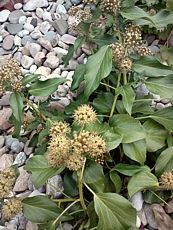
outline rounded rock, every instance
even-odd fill
[[[29,69],[34,62],[34,59],[25,55],[23,55],[21,61],[21,65],[24,67],[22,68]]]
[[[41,51],[41,45],[40,45],[36,43],[30,43],[29,48],[30,53],[33,58],[35,57],[37,53]]]
[[[17,153],[21,152],[24,147],[24,143],[23,142],[19,142],[19,140],[15,140],[17,141],[13,141],[11,145],[11,150],[15,152],[16,153]]]
[[[14,5],[14,9],[19,10],[22,8],[22,3],[17,3]]]
[[[25,24],[27,19],[27,17],[23,15],[23,17],[22,15],[19,19],[19,23],[21,24]]]
[[[49,4],[47,0],[30,0],[25,3],[23,7],[24,11],[32,11],[37,9],[38,8],[44,7],[48,7]]]
[[[47,57],[46,61],[44,63],[45,66],[50,68],[53,69],[57,68],[59,65],[59,58],[53,55],[49,55],[51,56]]]
[[[46,21],[42,23],[41,24],[39,27],[40,32],[42,32],[44,34],[48,32],[50,30],[51,26],[49,22]]]
[[[34,26],[28,23],[27,22],[24,26],[24,29],[30,32],[32,32],[34,30]]]
[[[14,163],[13,161],[13,165],[17,164],[18,166],[18,167],[23,165],[25,162],[27,158],[26,159],[26,154],[23,152],[19,152],[16,157]]]
[[[56,9],[56,13],[59,14],[66,14],[67,12],[66,8],[62,5],[60,4],[59,4]]]
[[[0,138],[0,147],[1,149],[4,145],[5,140],[4,136],[1,135]]]
[[[3,41],[3,45],[2,45],[5,50],[11,50],[13,46],[14,42],[14,36],[12,35],[7,35],[4,39]]]
[[[18,36],[22,38],[23,37],[29,34],[29,31],[27,30],[22,30],[18,32]]]
[[[50,12],[45,11],[42,16],[44,21],[48,20],[51,21],[52,21],[52,17]]]
[[[0,23],[6,22],[10,14],[10,11],[6,9],[1,11],[0,12]]]
[[[36,16],[41,19],[43,18],[43,14],[44,12],[42,8],[37,8],[36,11]]]
[[[19,48],[22,44],[21,40],[22,40],[19,36],[15,35],[14,40],[14,42],[15,46],[19,46]]]
[[[24,13],[20,10],[15,10],[11,12],[9,16],[9,21],[12,23],[18,23],[19,22],[19,18],[22,16],[24,16]]]
[[[38,66],[42,65],[43,62],[45,58],[45,56],[44,52],[37,52],[34,58],[34,63]]]

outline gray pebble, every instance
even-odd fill
[[[38,22],[37,23],[37,18],[32,18],[31,22],[31,26],[32,24],[35,28],[36,27]]]
[[[16,157],[14,163],[13,161],[13,165],[17,164],[18,166],[18,167],[23,165],[25,162],[27,158],[26,159],[26,154],[23,152],[22,152],[18,153],[18,155]]]
[[[16,140],[12,142],[11,146],[11,150],[15,152],[16,153],[18,153],[22,151],[24,147],[24,143],[20,142],[18,141],[20,140]]]
[[[66,20],[60,19],[55,20],[52,24],[52,25],[57,31],[57,32],[61,35],[65,34],[68,30],[68,25]]]
[[[9,148],[11,148],[12,143],[15,141],[17,141],[17,139],[12,137],[11,135],[7,136],[5,138],[5,145]]]
[[[4,136],[1,135],[0,138],[0,148],[2,148],[4,144],[5,140]]]
[[[6,26],[9,33],[13,35],[14,35],[21,31],[23,27],[23,26],[24,25],[20,24],[15,23],[17,24],[12,24],[8,23]]]
[[[24,16],[24,13],[20,10],[15,10],[11,12],[9,16],[9,21],[12,23],[18,23],[19,22],[19,18],[22,16]]]
[[[62,193],[60,192],[64,190],[62,181],[62,177],[59,175],[57,175],[49,179],[48,180],[46,187],[46,194],[55,197],[53,198],[58,198],[61,194]]]

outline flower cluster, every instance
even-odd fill
[[[9,220],[16,216],[18,214],[22,212],[22,201],[20,199],[16,198],[10,198],[12,199],[8,199],[7,202],[6,200],[2,207],[2,215],[5,220]]]
[[[22,87],[22,84],[20,80],[21,74],[20,63],[14,59],[9,59],[8,62],[0,67],[0,93],[3,93],[6,87],[10,85],[13,91],[17,91],[17,92],[21,91]]]
[[[164,189],[169,190],[173,190],[173,173],[171,172],[165,172],[161,175],[160,180],[160,186]]]
[[[129,24],[125,27],[124,42],[125,47],[132,48],[136,48],[134,47],[138,46],[142,44],[142,33],[140,27],[137,26],[133,24]]]
[[[99,163],[103,163],[105,154],[107,151],[106,143],[101,136],[96,133],[83,130],[77,133],[78,132],[72,132],[72,139],[69,138],[68,135],[70,131],[69,125],[65,122],[55,122],[50,130],[50,135],[51,137],[48,149],[47,160],[51,166],[56,167],[64,165],[71,170],[76,171],[80,169],[83,165],[86,157],[94,159]],[[74,121],[82,125],[95,122],[96,120],[96,114],[92,107],[88,105],[80,105],[74,112]]]
[[[0,198],[5,198],[9,195],[12,190],[16,177],[15,173],[13,169],[7,168],[9,169],[6,169],[2,171],[0,171]]]
[[[117,13],[117,12],[120,8],[121,1],[119,0],[101,0],[100,4],[101,8],[101,9],[106,10],[110,12]]]

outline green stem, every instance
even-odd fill
[[[111,110],[110,115],[110,119],[112,117],[114,112],[117,100],[118,96],[116,93],[116,88],[115,90],[115,94],[114,99]],[[121,73],[118,74],[117,87],[118,89],[120,85],[121,74]]]
[[[107,85],[105,79],[103,79],[103,82],[105,83],[103,83],[107,91],[110,92],[110,89],[108,83]]]
[[[82,169],[79,173],[78,180],[79,194],[81,206],[82,206],[83,210],[86,210],[87,208],[85,204],[83,193],[83,176],[85,165],[86,159],[85,157],[85,161],[83,165]]]
[[[110,88],[115,90],[116,88],[113,87],[105,83],[101,82],[100,83],[100,84]]]
[[[125,86],[127,83],[127,73],[125,71],[123,74],[123,80]]]
[[[51,199],[55,202],[61,203],[66,202],[70,202],[78,200],[76,199]]]
[[[74,204],[80,201],[80,199],[78,199],[76,200],[67,207],[57,218],[53,223],[52,225],[55,225],[58,221],[64,214],[64,213],[70,209]]]
[[[149,191],[159,199],[170,208],[173,210],[173,207],[171,206],[164,200],[158,195],[154,192],[150,190]]]
[[[94,195],[95,195],[94,191],[84,182],[85,187]]]
[[[142,117],[140,117],[134,118],[138,120],[146,119],[150,118],[150,116],[146,116]]]

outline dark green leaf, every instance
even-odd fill
[[[23,202],[23,211],[26,218],[32,222],[37,223],[44,223],[51,220],[55,220],[62,212],[63,210],[59,208],[56,204],[45,196],[41,195],[42,196],[38,196],[30,197],[23,199],[22,204]],[[60,221],[66,221],[72,219],[71,215],[65,214],[60,218]]]
[[[110,123],[110,125],[114,128],[115,132],[116,132],[123,136],[122,144],[123,143],[131,143],[145,138],[146,134],[144,129],[140,122],[136,120],[132,117],[126,114],[118,114],[120,115],[115,115],[111,118]]]
[[[77,89],[82,81],[84,80],[84,75],[86,70],[86,66],[87,65],[81,64],[77,66],[74,73],[73,78],[72,84],[71,86],[71,90],[73,91]]]
[[[118,42],[117,41],[117,40],[114,36],[107,34],[103,35],[102,35],[94,38],[94,41],[100,46],[108,45],[114,43]]]
[[[105,132],[102,136],[106,142],[107,143],[107,147],[109,151],[114,149],[118,147],[122,141],[123,137],[123,135],[118,134],[120,133],[115,132],[115,129],[111,128],[109,130],[105,131]]]
[[[135,174],[136,175],[133,175],[128,184],[128,192],[130,197],[131,197],[137,192],[142,191],[146,189],[157,189],[159,187],[159,183],[158,182],[157,177],[156,177],[150,172],[146,170]]]
[[[121,177],[118,175],[119,174],[114,171],[112,171],[109,173],[110,177],[110,178],[113,183],[115,187],[116,193],[120,193],[122,186],[122,184]]]
[[[114,98],[114,97],[111,93],[105,92],[107,93],[103,93],[100,95],[98,95],[98,97],[94,99],[93,104],[94,108],[101,114],[105,114],[110,113]]]
[[[11,108],[12,108],[13,114],[16,119],[19,123],[22,123],[23,117],[23,109],[24,105],[23,102],[23,98],[20,93],[16,92],[14,92],[10,95],[10,99],[9,100]]]
[[[173,69],[171,67],[164,65],[161,63],[159,61],[156,57],[152,56],[144,56],[146,57],[141,57],[140,60],[135,61],[132,68],[133,70],[141,75],[153,77],[160,77],[167,76],[173,74]]]
[[[46,156],[40,155],[36,155],[38,156],[34,156],[27,161],[25,168],[28,171],[32,173],[32,182],[33,182],[35,187],[38,188],[45,184],[48,179],[62,172],[64,168],[63,167],[59,168],[54,168],[49,165],[45,157]]]
[[[134,227],[136,223],[136,211],[132,206],[130,202],[123,197],[115,193],[99,193],[94,195],[94,202],[95,210],[99,218],[98,229],[101,230],[109,229],[112,230],[116,229],[120,230],[124,230],[129,228],[130,227]]]
[[[119,93],[120,94],[121,94],[123,99],[122,100],[124,107],[130,116],[131,114],[131,113],[133,105],[135,99],[135,95],[134,91],[130,85],[124,85],[126,86],[122,86],[119,90],[120,90]]]
[[[21,81],[22,83],[22,85],[26,86],[27,84],[35,81],[39,78],[40,75],[38,74],[28,74],[24,76]]]
[[[138,162],[142,165],[143,165],[146,160],[146,143],[144,139],[140,140],[139,140],[132,143],[124,144],[123,143],[123,148],[125,155],[129,157],[131,159]]]
[[[173,147],[170,147],[168,148],[161,153],[157,159],[156,162],[155,170],[157,175],[159,176],[164,172],[172,172],[173,170]]]
[[[102,46],[97,53],[96,53],[88,58],[88,60],[86,64],[86,73],[84,78],[85,80],[85,87],[84,92],[87,98],[88,97],[89,97],[94,90],[99,86],[101,80],[107,77],[111,71],[112,69],[112,50],[108,47],[110,46]]]
[[[114,169],[120,173],[127,176],[132,176],[141,171],[146,171],[144,170],[150,171],[150,169],[146,166],[131,165],[120,163],[114,168]]]
[[[51,94],[57,89],[58,85],[59,85],[65,82],[67,80],[64,78],[51,78],[53,79],[49,79],[44,81],[40,81],[38,80],[34,83],[33,83],[29,89],[29,93],[32,95],[37,96],[49,96]]]
[[[164,127],[158,124],[158,123],[154,121],[149,119],[143,125],[146,131],[146,140],[147,150],[150,152],[154,152],[160,149],[165,146],[165,142],[167,135],[168,137],[168,132],[163,128]]]
[[[72,178],[72,173],[68,172],[66,172],[64,176],[63,181],[64,193],[71,197],[73,197],[77,196],[79,192],[78,189],[77,184],[73,177]]]

